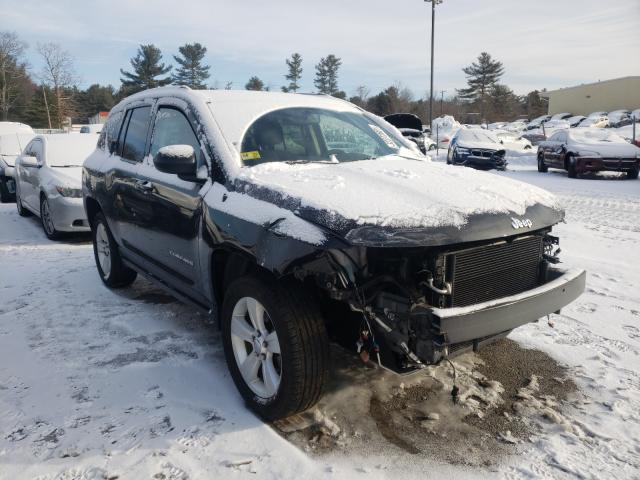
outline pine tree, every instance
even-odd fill
[[[320,62],[316,65],[316,77],[314,81],[314,84],[320,93],[337,96],[344,95],[344,92],[340,92],[338,88],[338,70],[342,63],[341,59],[330,53],[327,57],[321,58]]]
[[[286,63],[288,68],[288,74],[284,76],[289,81],[289,85],[285,87],[281,87],[283,92],[291,92],[295,93],[300,89],[299,81],[300,81],[303,69],[302,68],[302,56],[298,53],[293,53],[290,59],[286,59]]]
[[[473,62],[469,67],[462,68],[467,78],[468,88],[458,90],[458,94],[462,99],[471,101],[477,104],[480,108],[481,120],[485,121],[486,101],[491,88],[497,84],[504,72],[503,64],[497,60],[493,60],[490,54],[483,52],[478,56],[477,63]]]
[[[172,78],[172,83],[179,85],[186,85],[193,89],[206,89],[206,84],[204,83],[210,76],[209,72],[210,66],[201,64],[208,49],[199,43],[187,44],[179,47],[180,57],[174,55],[174,59],[179,65],[175,73]]]
[[[172,67],[161,63],[162,57],[161,51],[152,43],[147,45],[140,45],[136,56],[130,61],[134,71],[132,73],[119,69],[123,76],[121,79],[123,92],[128,95],[139,91],[169,84],[171,81],[171,77],[157,78],[168,73]]]
[[[249,80],[245,86],[245,89],[248,90],[261,91],[265,90],[265,86],[263,81],[261,80],[256,76],[252,76]]]

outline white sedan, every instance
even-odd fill
[[[21,216],[37,215],[40,219],[46,236],[51,239],[58,239],[62,232],[85,232],[90,230],[83,205],[81,188],[82,166],[85,158],[95,150],[98,136],[59,134],[57,135],[38,135],[29,142],[16,162],[15,178],[16,182],[16,202],[18,211]]]

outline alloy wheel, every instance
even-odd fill
[[[233,310],[230,330],[232,347],[236,363],[244,381],[254,394],[262,398],[272,398],[278,391],[282,376],[282,365],[279,342],[275,327],[263,305],[255,299],[250,297],[242,297],[236,304]]]
[[[42,222],[47,234],[51,236],[55,235],[55,229],[51,213],[48,202],[46,198],[43,198],[41,206],[41,212]]]
[[[96,231],[96,248],[98,259],[103,276],[105,279],[109,277],[111,270],[111,252],[108,233],[104,224],[100,222],[97,226]]]

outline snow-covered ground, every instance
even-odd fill
[[[205,317],[139,278],[130,290],[108,291],[101,283],[95,270],[92,248],[86,237],[59,242],[48,242],[35,218],[19,218],[13,204],[0,206],[0,479],[91,479],[330,478],[341,479],[364,478],[432,478],[640,478],[640,183],[610,174],[575,180],[558,171],[541,174],[534,170],[535,157],[523,156],[511,161],[512,170],[499,174],[541,186],[557,194],[567,210],[567,223],[556,227],[563,251],[561,256],[567,266],[588,269],[587,292],[559,315],[552,316],[553,329],[544,321],[517,329],[509,337],[527,347],[541,350],[566,367],[579,390],[560,402],[538,390],[537,377],[517,393],[519,416],[537,425],[524,440],[503,431],[497,440],[506,450],[485,462],[449,462],[420,448],[410,453],[378,438],[354,442],[361,448],[309,452],[292,438],[265,424],[245,409],[226,369],[216,326]],[[488,410],[503,401],[501,386],[489,379],[473,386],[473,365],[483,361],[475,354],[456,359],[468,400],[456,409],[480,400]],[[341,403],[346,411],[371,389],[368,382],[387,382],[386,389],[399,392],[401,382],[414,383],[375,370],[351,377]],[[360,434],[330,420],[319,409],[317,419],[344,444]],[[445,366],[426,372],[424,379],[448,383]],[[381,423],[375,413],[373,406],[361,413],[363,425]],[[485,368],[512,368],[509,356]],[[424,424],[442,423],[442,414],[428,414]],[[443,434],[440,447],[448,448],[449,440]],[[491,456],[481,448],[470,453]]]

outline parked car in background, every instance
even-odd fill
[[[582,115],[577,115],[567,118],[566,120],[569,124],[571,128],[573,128],[580,125],[580,124],[586,117]]]
[[[454,116],[447,115],[440,117],[433,120],[433,128],[431,132],[431,139],[438,143],[438,148],[448,148],[451,139],[459,129],[463,129],[467,128],[459,122],[455,120]]]
[[[551,115],[542,115],[530,121],[527,125],[525,129],[526,130],[531,130],[540,128],[541,124],[546,122],[551,119]]]
[[[495,136],[498,139],[505,149],[518,151],[523,150],[528,150],[532,148],[532,143],[527,139],[522,137],[520,133],[506,130],[493,130],[492,132]]]
[[[521,136],[530,141],[534,146],[545,140],[559,130],[569,129],[570,125],[568,121],[564,120],[548,120],[542,124],[536,129],[527,131]]]
[[[5,203],[15,201],[15,185],[14,174],[15,160],[29,141],[36,135],[32,133],[6,133],[0,135],[0,202]]]
[[[100,134],[103,127],[103,124],[89,124],[87,125],[82,125],[80,128],[79,133],[86,134],[90,133],[93,134]]]
[[[505,149],[498,137],[488,130],[480,129],[461,129],[452,137],[449,147],[447,157],[447,163],[454,165],[462,165],[484,170],[494,169],[505,170],[507,165],[505,158]]]
[[[609,112],[607,116],[608,118],[608,127],[618,128],[626,125],[630,125],[633,121],[631,117],[631,111],[627,110],[614,110],[616,111]]]
[[[633,110],[630,115],[634,120],[636,123],[640,122],[640,109],[635,109],[637,110]]]
[[[569,178],[574,178],[584,172],[613,171],[626,172],[629,179],[638,179],[640,156],[640,148],[629,143],[620,136],[605,129],[577,128],[555,132],[547,141],[538,144],[538,172],[547,172],[549,167],[567,170]]]
[[[597,128],[604,128],[609,126],[609,120],[607,116],[601,115],[595,116],[589,116],[580,123],[577,128],[581,128],[585,127],[586,128],[590,127]]]
[[[585,285],[585,271],[557,269],[558,238],[550,235],[552,228],[565,217],[554,196],[531,185],[467,169],[451,172],[451,167],[429,161],[383,120],[346,102],[327,96],[248,91],[208,91],[169,87],[144,91],[127,98],[112,109],[96,150],[84,163],[83,192],[86,212],[92,227],[96,265],[100,278],[109,288],[125,287],[141,273],[205,312],[216,312],[230,374],[247,405],[267,420],[279,419],[312,407],[322,393],[329,369],[328,331],[356,353],[375,362],[397,372],[409,372],[494,340],[512,329],[554,312],[581,295]],[[352,143],[349,152],[327,146],[335,141]]]
[[[573,114],[566,112],[564,113],[558,113],[551,116],[550,120],[566,120],[573,116]]]
[[[607,116],[608,112],[604,111],[595,111],[597,112],[593,112],[588,115],[587,114],[587,118],[590,118]]]
[[[65,134],[37,135],[28,143],[16,161],[15,171],[16,189],[16,202],[18,213],[22,216],[37,215],[40,219],[46,236],[53,240],[60,238],[63,232],[85,232],[90,230],[83,207],[81,186],[82,166],[87,156],[95,150],[97,138],[92,136]]]
[[[404,137],[416,144],[421,152],[425,153],[429,150],[435,148],[435,142],[428,140],[428,137],[424,134],[422,121],[418,116],[408,113],[398,113],[385,116],[383,119],[398,129]]]

